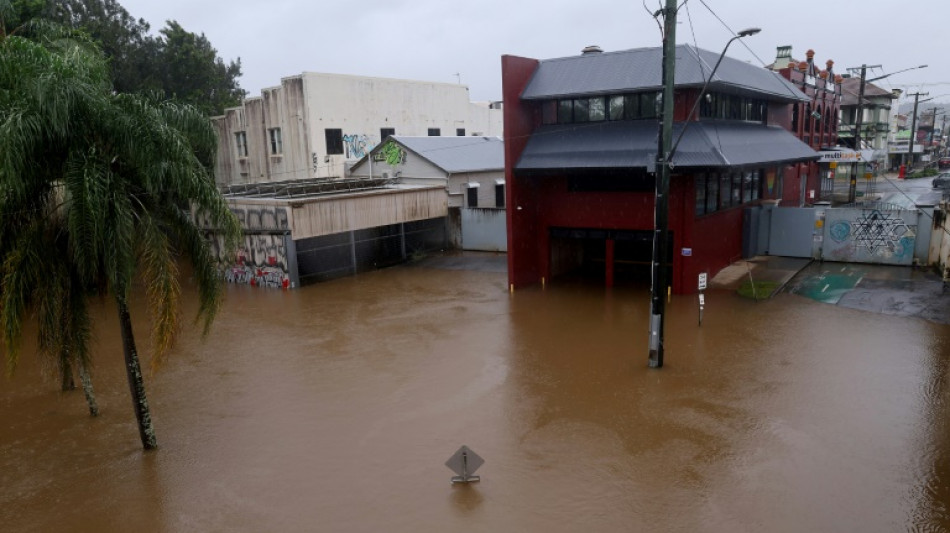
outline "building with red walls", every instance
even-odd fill
[[[823,71],[814,62],[815,51],[809,49],[806,53],[806,60],[800,61],[792,58],[791,46],[782,46],[777,49],[776,60],[770,67],[795,86],[808,98],[789,106],[786,113],[777,114],[773,119],[815,150],[828,153],[819,161],[798,162],[793,171],[799,178],[799,206],[819,201],[831,201],[834,190],[834,176],[837,171],[846,181],[851,174],[851,166],[857,162],[855,150],[835,148],[838,144],[839,120],[842,98],[842,77],[833,72],[834,61],[829,59]]]
[[[608,286],[621,278],[648,282],[654,224],[655,164],[658,142],[662,55],[661,47],[605,53],[591,46],[578,56],[541,60],[506,55],[502,58],[509,281],[511,289],[554,280],[573,271],[601,277]],[[799,204],[801,193],[797,164],[818,159],[817,151],[788,132],[794,104],[808,102],[808,95],[775,72],[725,57],[697,105],[697,97],[720,55],[684,44],[676,48],[674,142],[681,141],[674,156],[670,190],[671,285],[674,293],[694,293],[699,272],[713,275],[742,255],[743,208],[766,202]]]

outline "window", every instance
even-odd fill
[[[247,144],[246,131],[235,132],[235,138],[237,153],[238,158],[246,158],[248,155]]]
[[[343,154],[344,152],[342,129],[329,129],[325,129],[325,137],[327,153],[329,155]]]
[[[268,130],[269,134],[270,143],[271,149],[271,155],[277,155],[282,154],[282,149],[281,128],[272,128]]]
[[[638,95],[624,95],[624,118],[628,120],[636,119],[640,117],[639,108],[640,110],[640,100]]]
[[[388,137],[395,135],[395,128],[381,128],[380,131],[380,141],[382,142]]]
[[[696,193],[695,212],[696,216],[702,215],[706,213],[706,185],[707,179],[705,174],[695,174],[695,189]]]
[[[732,188],[732,193],[731,197],[730,206],[737,206],[741,204],[742,200],[742,174],[739,172],[735,172],[731,174]]]
[[[659,102],[659,92],[655,92],[651,93],[644,93],[640,94],[640,109],[639,118],[655,118],[659,116],[657,109]]]
[[[585,122],[589,121],[589,99],[575,99],[573,105],[574,117],[574,122]]]
[[[456,136],[463,136],[463,138],[466,134],[466,132],[465,128],[457,128],[456,131]]]
[[[609,120],[613,121],[618,120],[622,120],[624,117],[624,95],[614,95],[609,98]]]
[[[557,123],[562,124],[573,123],[573,100],[561,100],[558,102]]]
[[[505,187],[504,183],[495,183],[495,208],[505,208]]]
[[[592,122],[605,120],[606,116],[606,106],[604,97],[596,97],[589,100],[589,120]]]
[[[558,102],[555,100],[544,101],[542,105],[542,124],[556,124],[557,120]]]
[[[711,174],[707,176],[706,199],[706,213],[711,213],[718,210],[719,186],[719,179],[717,174]]]
[[[478,207],[478,188],[477,184],[469,184],[466,191],[467,207],[472,208]]]
[[[440,128],[428,128],[428,136],[441,136]]]

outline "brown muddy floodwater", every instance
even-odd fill
[[[224,310],[204,343],[188,327],[168,364],[146,381],[160,450],[142,453],[123,373],[113,306],[103,305],[94,378],[102,415],[88,418],[81,390],[63,394],[28,353],[13,379],[0,378],[0,530],[21,531],[360,531],[419,532],[440,531],[874,532],[950,531],[950,326],[843,309],[787,294],[757,304],[726,291],[709,293],[703,325],[698,327],[694,297],[674,297],[667,316],[666,367],[647,368],[648,294],[642,286],[605,290],[595,284],[564,283],[507,293],[505,273],[405,266],[285,292],[230,286]],[[444,461],[463,443],[485,458],[480,483],[453,487]]]

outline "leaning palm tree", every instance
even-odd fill
[[[180,259],[192,263],[200,303],[197,317],[207,332],[222,302],[222,284],[209,242],[191,214],[199,212],[217,228],[228,248],[234,249],[241,228],[214,184],[210,168],[217,142],[209,121],[194,108],[145,96],[112,93],[104,60],[85,46],[4,36],[0,42],[0,216],[4,223],[0,231],[0,331],[11,371],[18,357],[22,325],[30,310],[36,311],[42,334],[50,335],[39,346],[83,371],[89,366],[89,325],[84,303],[91,294],[107,294],[115,299],[129,384],[143,448],[156,448],[128,303],[137,274],[144,283],[146,298],[152,315],[153,365],[159,365],[173,344],[178,327],[180,286],[177,266]],[[47,268],[56,275],[44,277]]]

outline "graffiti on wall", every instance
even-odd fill
[[[283,235],[264,235],[246,235],[241,246],[238,250],[235,262],[225,269],[224,276],[226,282],[253,285],[251,286],[274,288],[290,288],[290,282],[288,267],[288,260]]]
[[[367,135],[363,134],[347,134],[343,136],[343,140],[346,156],[348,158],[361,158],[365,156],[368,150],[372,149],[373,146]]]
[[[250,233],[244,235],[235,256],[225,257],[222,237],[212,234],[211,241],[216,257],[225,265],[223,275],[227,282],[249,284],[253,286],[279,288],[289,288],[291,283],[289,273],[287,252],[284,239],[290,228],[288,213],[286,208],[251,205],[231,207],[231,210],[240,222],[242,229]],[[209,220],[203,220],[204,228],[211,228]],[[266,233],[270,231],[280,231],[280,234]]]
[[[277,207],[255,206],[245,206],[243,207],[232,207],[231,210],[239,220],[243,229],[248,230],[289,230],[289,217],[285,208]]]
[[[835,218],[827,227],[827,233],[832,245],[823,254],[826,259],[852,261],[864,261],[903,264],[910,264],[913,259],[917,227],[905,219],[900,212],[891,212],[876,210],[841,210],[839,218]]]

